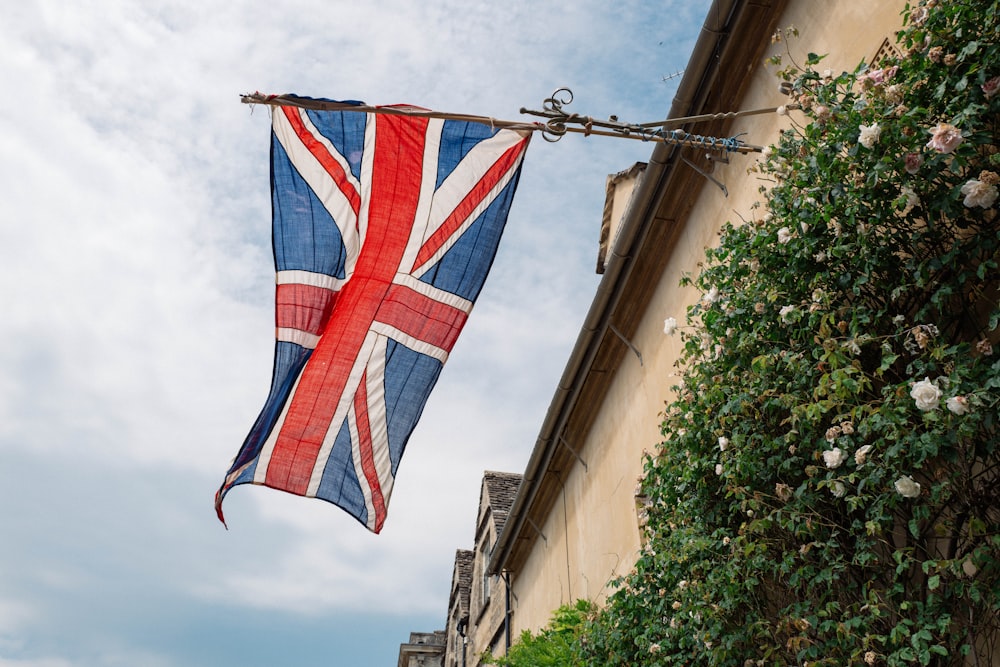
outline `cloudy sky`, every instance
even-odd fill
[[[37,0],[7,4],[0,14],[0,73],[6,99],[0,110],[0,476],[0,667],[345,665],[355,667],[391,666],[409,632],[443,629],[454,551],[471,546],[482,470],[522,471],[599,279],[594,273],[605,176],[648,157],[653,146],[630,141],[570,136],[557,144],[533,140],[494,270],[407,448],[383,534],[373,536],[335,506],[258,487],[239,486],[226,499],[227,532],[214,516],[212,497],[267,394],[273,353],[273,272],[268,184],[269,111],[240,104],[239,94],[255,90],[394,103],[513,119],[564,85],[577,95],[571,111],[640,122],[661,118],[669,108],[678,81],[662,79],[686,65],[710,0],[608,0],[476,2],[453,0],[292,0],[267,3],[242,0]]]

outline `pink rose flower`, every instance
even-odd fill
[[[884,69],[877,69],[871,70],[860,78],[866,78],[871,80],[874,84],[881,84],[893,78],[898,71],[898,66],[894,66]]]
[[[957,415],[963,415],[969,412],[969,406],[968,399],[964,396],[954,396],[956,397],[951,397],[946,400],[946,406],[951,412]]]
[[[981,87],[987,100],[991,99],[1000,89],[1000,76],[996,76],[985,82]]]
[[[905,169],[908,174],[916,174],[919,170],[923,163],[923,157],[918,153],[908,153],[905,157]]]
[[[952,153],[963,140],[960,129],[950,124],[944,123],[939,123],[934,129],[929,131],[933,135],[927,145],[927,146],[941,153],[948,154]]]

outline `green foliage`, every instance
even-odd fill
[[[992,347],[1000,342],[1000,219],[997,214],[1000,114],[1000,1],[926,0],[904,12],[908,27],[897,36],[905,54],[898,60],[839,74],[816,71],[823,56],[808,54],[805,67],[789,66],[780,73],[807,119],[785,132],[757,166],[764,204],[749,223],[727,226],[694,283],[705,295],[689,312],[684,336],[683,379],[665,413],[661,449],[646,461],[647,544],[632,573],[624,578],[581,642],[589,665],[960,665],[972,653],[985,665],[1000,658],[990,653],[1000,630],[1000,465],[997,428],[1000,362]]]
[[[554,612],[549,624],[537,636],[528,631],[524,631],[517,642],[511,646],[507,656],[497,658],[487,654],[484,658],[484,664],[494,664],[503,667],[579,667],[583,665],[580,655],[580,635],[585,622],[594,612],[594,606],[587,600],[578,600],[575,605],[563,605]]]

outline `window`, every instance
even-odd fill
[[[482,580],[481,582],[482,602],[484,606],[490,597],[491,577],[488,572],[488,566],[492,550],[488,533],[481,546],[480,552],[481,556],[481,570]]]

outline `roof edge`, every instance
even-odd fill
[[[649,160],[644,177],[633,195],[633,201],[623,221],[598,288],[545,417],[506,523],[488,565],[490,574],[498,574],[507,567],[516,538],[523,532],[530,509],[558,444],[558,439],[585,379],[611,315],[621,295],[622,287],[631,267],[634,245],[654,215],[677,163],[678,147],[661,143],[656,145]],[[695,114],[707,91],[718,74],[719,53],[726,48],[733,24],[742,10],[752,0],[713,0],[680,83],[666,120]],[[776,9],[780,11],[785,3],[778,0]]]

